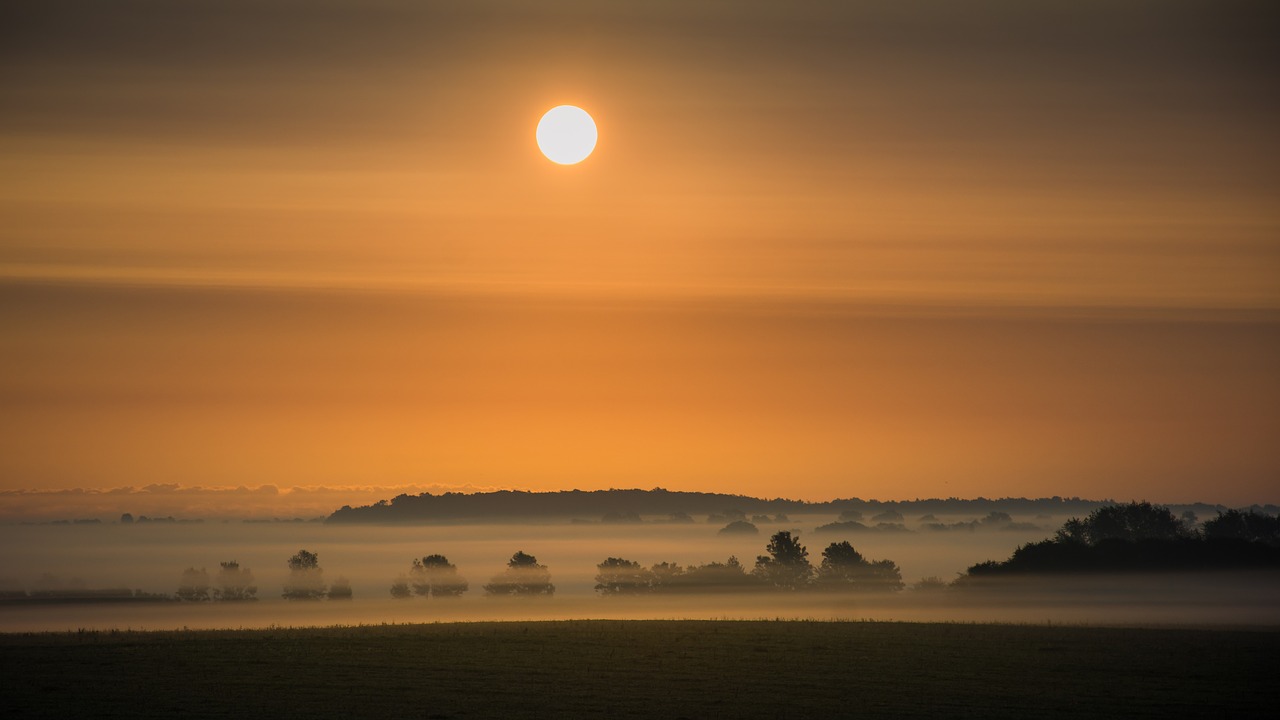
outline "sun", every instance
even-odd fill
[[[562,165],[573,165],[585,160],[594,150],[598,137],[596,125],[591,116],[581,108],[571,105],[561,105],[548,110],[539,121],[536,131],[536,141],[540,150],[549,160]]]

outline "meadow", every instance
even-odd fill
[[[0,694],[0,717],[94,717],[432,718],[607,717],[732,718],[933,717],[973,718],[1194,717],[1263,717],[1280,701],[1274,670],[1280,660],[1280,636],[1275,629],[1130,628],[1032,625],[793,621],[577,621],[489,622],[241,630],[99,631],[0,634],[0,662],[6,690]]]

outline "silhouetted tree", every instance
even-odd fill
[[[808,584],[813,574],[813,568],[808,559],[807,549],[799,541],[798,537],[793,537],[790,531],[779,531],[773,535],[765,550],[770,554],[766,556],[758,556],[752,574],[769,584],[781,589],[792,590],[800,589]]]
[[[220,570],[217,577],[217,587],[214,591],[215,599],[221,601],[245,601],[256,600],[257,587],[253,575],[249,569],[243,568],[236,561],[220,562]]]
[[[438,554],[425,556],[420,560],[414,558],[410,572],[410,583],[418,596],[455,597],[469,590],[469,584],[466,579],[459,575],[456,566],[450,563],[445,556]]]
[[[654,574],[645,569],[637,562],[611,556],[597,566],[598,573],[595,577],[596,584],[594,589],[604,595],[631,594],[645,593],[653,589]]]
[[[318,555],[304,549],[298,552],[287,561],[290,572],[289,580],[284,587],[283,598],[290,600],[318,600],[325,596],[326,588],[323,579],[323,571],[319,566]]]
[[[822,560],[817,572],[817,583],[820,588],[834,590],[852,590],[869,564],[864,557],[847,541],[832,543],[822,552]]]
[[[205,569],[188,568],[182,574],[179,587],[175,595],[179,600],[198,602],[210,600],[210,585],[208,575]]]
[[[549,595],[554,594],[555,588],[550,581],[550,573],[546,566],[539,564],[534,556],[518,551],[510,559],[504,572],[493,577],[490,583],[484,586],[485,593],[492,595],[505,595],[526,596]]]
[[[890,560],[869,561],[847,541],[830,544],[822,553],[823,560],[818,570],[818,586],[824,589],[869,592],[889,592],[900,590],[903,586],[900,569]]]

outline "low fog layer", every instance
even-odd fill
[[[394,577],[408,572],[413,559],[436,553],[447,556],[473,584],[473,594],[518,551],[530,553],[551,570],[558,597],[592,596],[596,566],[607,557],[624,557],[648,565],[660,562],[701,564],[736,556],[749,566],[763,552],[770,533],[782,529],[798,532],[815,557],[828,542],[848,539],[868,557],[892,559],[899,564],[908,583],[930,575],[950,580],[974,562],[1007,556],[1018,544],[1047,537],[1057,522],[1045,519],[1040,530],[928,533],[879,532],[844,535],[814,532],[814,528],[835,520],[827,515],[758,524],[759,534],[721,534],[722,524],[707,523],[634,525],[549,523],[544,525],[348,526],[313,523],[247,523],[235,522],[0,526],[2,581],[8,587],[30,588],[47,572],[65,580],[80,578],[87,587],[120,587],[172,594],[186,567],[216,569],[220,562],[233,560],[252,570],[261,586],[260,599],[277,597],[288,575],[287,559],[301,548],[317,553],[326,577],[347,576],[358,600],[386,597]]]
[[[1219,593],[1201,583],[1175,592],[1146,592],[1142,583],[1130,580],[1079,586],[1080,592],[1047,596],[1021,594],[1017,599],[993,592],[959,594],[912,587],[927,577],[950,581],[974,563],[1007,557],[1018,545],[1047,538],[1064,518],[1013,518],[1026,523],[1011,530],[821,533],[814,530],[837,519],[823,515],[759,523],[759,534],[720,534],[721,525],[707,523],[624,525],[599,524],[477,525],[402,527],[277,523],[30,525],[0,527],[0,591],[108,587],[173,596],[187,568],[204,569],[214,577],[223,562],[234,561],[253,573],[260,600],[252,603],[147,602],[0,606],[0,630],[103,628],[239,627],[530,618],[768,618],[973,620],[1123,623],[1280,623],[1280,596],[1274,586],[1245,580]],[[848,539],[866,558],[896,562],[909,589],[887,596],[793,593],[763,593],[655,596],[640,598],[601,597],[594,589],[597,565],[610,556],[634,560],[646,567],[662,561],[695,566],[736,557],[749,568],[777,530],[796,531],[816,562],[827,544]],[[471,587],[461,597],[392,599],[392,583],[410,572],[413,560],[435,554],[445,555]],[[518,550],[530,554],[549,570],[554,596],[528,599],[490,598],[484,590]],[[352,601],[289,602],[280,597],[291,578],[288,560],[302,548],[316,554],[325,582],[349,581]],[[937,518],[942,524],[966,522],[970,518]]]

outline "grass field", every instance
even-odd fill
[[[1280,703],[1280,633],[1272,630],[1218,630],[800,621],[583,621],[468,623],[293,629],[143,632],[88,632],[0,635],[0,717],[489,718],[535,717],[786,718],[889,717],[1053,718],[1060,717],[1264,717]]]

